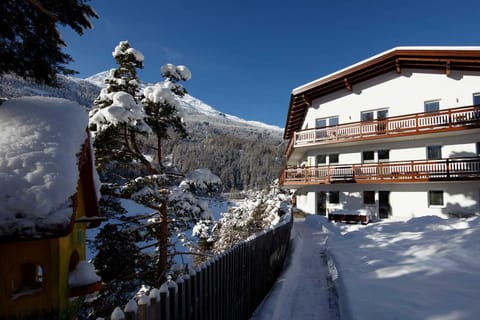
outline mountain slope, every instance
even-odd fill
[[[221,177],[224,184],[224,190],[255,188],[261,188],[267,185],[276,178],[283,164],[283,156],[284,144],[282,138],[283,129],[255,121],[248,121],[235,116],[226,114],[187,94],[183,97],[179,111],[185,121],[190,137],[187,141],[179,140],[173,135],[171,140],[165,142],[165,150],[172,165],[177,166],[182,172],[189,172],[202,167],[210,168],[212,172]],[[85,79],[59,76],[60,88],[54,88],[36,84],[11,75],[0,76],[0,97],[13,97],[39,95],[60,97],[76,101],[88,108],[91,107],[100,90],[108,71],[104,71]]]
[[[245,120],[235,116],[224,113],[203,102],[203,101],[188,94],[186,94],[181,100],[179,112],[186,123],[188,128],[192,126],[197,129],[205,129],[210,134],[234,134],[244,138],[256,139],[259,134],[263,137],[270,137],[271,139],[280,143],[282,139],[283,129],[276,126],[266,124],[261,122]],[[90,83],[102,87],[105,80],[109,76],[109,71],[104,71],[84,79]],[[150,84],[142,84],[145,86]]]

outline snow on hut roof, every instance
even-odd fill
[[[84,108],[75,102],[63,99],[46,97],[24,97],[5,101],[0,107],[0,238],[40,238],[52,235],[68,227],[73,216],[72,197],[76,192],[79,175],[78,166],[79,157],[86,138],[86,128],[88,124],[88,116]]]

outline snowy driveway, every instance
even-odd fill
[[[269,319],[275,320],[286,319],[339,319],[336,295],[330,281],[325,252],[325,245],[327,238],[327,233],[321,232],[317,221],[308,217],[307,219],[301,218],[296,218],[293,226],[290,247],[284,270],[273,287],[269,294],[255,312],[252,319],[256,320]]]

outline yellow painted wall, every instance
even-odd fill
[[[0,318],[16,316],[41,311],[47,312],[53,310],[57,310],[61,312],[67,308],[69,304],[68,278],[70,259],[73,253],[77,250],[80,260],[85,260],[85,223],[76,223],[72,232],[67,236],[59,238],[5,243],[0,243]],[[21,285],[21,266],[25,263],[33,263],[41,265],[43,269],[43,290],[35,294],[22,296],[12,301],[12,289]],[[84,210],[82,189],[78,187],[76,217],[84,217]]]

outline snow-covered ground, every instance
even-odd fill
[[[411,219],[407,221],[383,221],[366,225],[333,224],[321,216],[307,216],[305,222],[295,221],[291,259],[275,287],[279,292],[272,291],[267,301],[257,311],[255,319],[288,319],[290,314],[292,319],[332,319],[328,315],[338,292],[338,302],[341,319],[398,319],[463,320],[480,318],[480,305],[477,301],[480,294],[480,217],[465,219],[443,219],[431,216]],[[327,290],[325,270],[329,270],[336,290]],[[326,267],[326,260],[333,261],[336,268]],[[324,245],[327,260],[319,253]]]
[[[327,266],[325,253],[326,243],[328,235],[320,230],[315,224],[308,223],[305,219],[296,219],[292,229],[289,253],[285,262],[285,268],[271,291],[264,301],[257,309],[252,318],[254,320],[324,319],[333,320],[338,319],[338,310],[335,299],[331,298],[335,296],[331,281],[326,281],[330,273]]]

